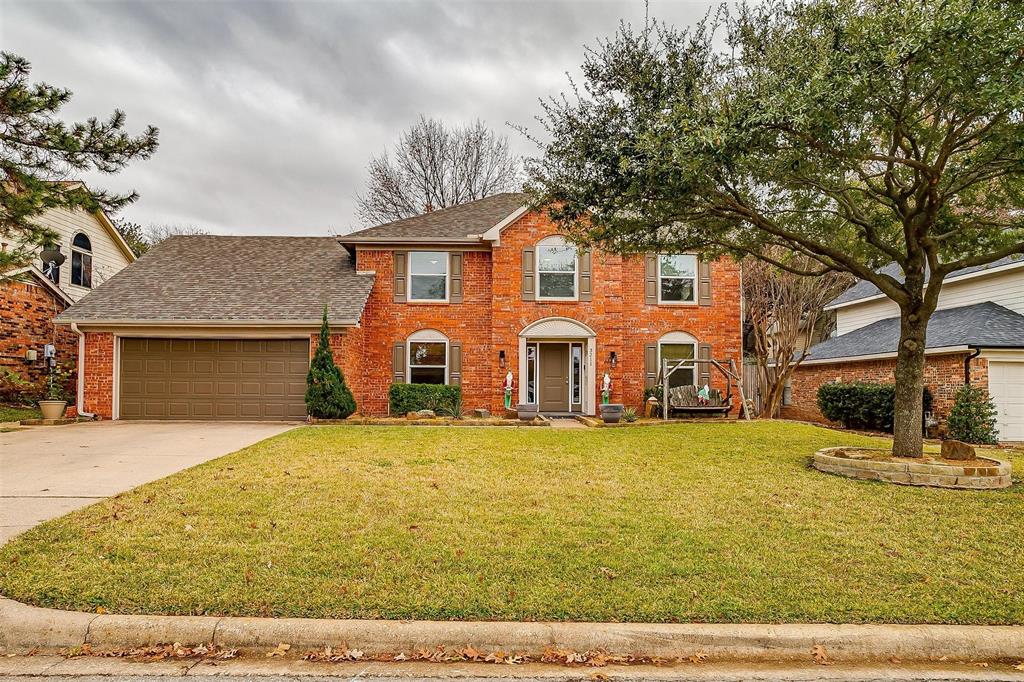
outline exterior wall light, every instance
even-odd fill
[[[499,358],[499,367],[504,368],[506,364],[506,355],[505,350],[500,350],[498,358]]]
[[[611,368],[615,368],[617,365],[617,355],[616,351],[611,351],[610,355],[610,359],[609,359]]]

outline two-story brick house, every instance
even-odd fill
[[[612,377],[612,400],[641,407],[645,387],[655,383],[661,358],[697,357],[741,360],[740,268],[729,260],[702,262],[691,253],[626,257],[578,249],[564,240],[543,212],[527,210],[523,195],[504,194],[334,238],[268,237],[176,237],[162,244],[60,317],[85,333],[83,397],[85,410],[110,418],[304,418],[304,378],[324,304],[332,322],[332,346],[363,414],[386,415],[388,386],[394,382],[461,384],[466,408],[503,409],[503,379],[511,369],[516,385],[515,404],[532,404],[548,414],[596,413],[602,376]],[[705,369],[676,372],[671,381],[718,385],[724,380]]]

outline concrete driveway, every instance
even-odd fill
[[[155,422],[115,422],[109,421],[50,427],[38,427],[0,434],[0,544],[32,526],[102,499],[242,448],[295,427],[294,423]]]

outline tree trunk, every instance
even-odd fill
[[[893,455],[903,457],[921,457],[923,453],[923,398],[926,331],[928,315],[921,309],[911,311],[904,310],[901,314],[901,334],[895,371],[895,391]]]

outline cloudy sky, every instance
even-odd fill
[[[534,147],[506,124],[533,124],[540,98],[565,90],[568,73],[577,74],[584,47],[614,32],[620,20],[643,22],[643,0],[404,2],[386,0],[185,2],[153,0],[50,3],[46,0],[0,0],[0,47],[28,58],[33,64],[33,78],[70,88],[76,95],[63,114],[68,120],[108,114],[116,107],[125,110],[133,133],[152,123],[160,129],[161,145],[155,156],[113,177],[87,178],[91,184],[117,190],[137,189],[142,198],[123,213],[138,223],[194,225],[225,234],[324,234],[358,228],[353,199],[364,187],[367,160],[387,147],[422,113],[456,125],[479,118],[508,135],[517,153],[531,154]],[[652,15],[680,26],[702,17],[713,2],[650,0]]]

